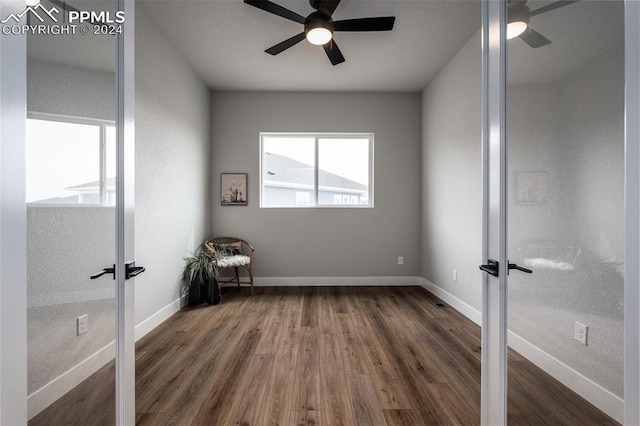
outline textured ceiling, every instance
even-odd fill
[[[394,31],[377,33],[336,33],[335,38],[347,61],[333,67],[321,47],[311,45],[304,41],[275,57],[265,53],[265,49],[300,32],[303,26],[244,4],[242,0],[138,0],[139,11],[148,15],[207,85],[215,90],[340,91],[421,91],[468,40],[476,34],[479,50],[480,0],[343,0],[333,15],[336,20],[373,16],[397,16]],[[529,48],[522,40],[515,39],[508,42],[509,83],[516,84],[562,79],[591,61],[597,55],[608,55],[623,48],[624,6],[623,1],[582,1],[531,18],[531,26],[551,40],[552,44],[536,49]],[[108,71],[114,70],[115,38],[107,36],[36,36],[28,39],[30,58]],[[274,0],[279,4],[305,16],[312,11],[307,0]],[[77,7],[106,10],[113,2],[84,0],[71,3]],[[551,2],[530,0],[526,3],[534,10]]]
[[[335,39],[346,59],[345,63],[333,67],[321,47],[310,45],[306,40],[277,56],[268,55],[264,50],[302,31],[302,25],[265,12],[245,4],[240,0],[143,0],[138,3],[191,64],[196,71],[211,88],[220,90],[349,91],[420,91],[470,38],[481,27],[480,0],[343,0],[332,16],[336,20],[375,16],[396,16],[394,31],[375,33],[335,33]],[[307,0],[274,0],[279,4],[304,16],[314,11]]]

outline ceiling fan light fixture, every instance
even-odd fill
[[[508,8],[507,15],[508,13],[507,36],[508,40],[519,36],[527,30],[528,26],[531,12],[529,8],[522,3]]]
[[[332,37],[332,31],[326,26],[320,24],[320,23],[315,25],[308,28],[306,32],[306,37],[308,41],[312,44],[317,45],[323,45],[331,41]]]
[[[507,26],[507,39],[509,40],[519,36],[527,29],[529,23],[522,21],[515,21],[513,22],[509,22]]]

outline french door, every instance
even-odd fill
[[[484,203],[482,399],[482,424],[503,424],[519,418],[518,402],[525,398],[522,383],[508,376],[508,346],[516,350],[623,424],[638,424],[638,410],[638,119],[638,27],[640,15],[637,1],[596,1],[562,2],[550,7],[550,2],[531,0],[525,4],[532,11],[549,9],[543,13],[532,13],[529,25],[544,37],[507,40],[507,24],[514,9],[506,1],[484,0],[483,9],[483,125]],[[539,422],[549,419],[540,398]]]
[[[31,419],[40,424],[48,406],[67,393],[82,390],[82,394],[72,408],[82,420],[123,425],[135,424],[134,277],[145,270],[134,263],[134,39],[135,5],[134,0],[85,1],[72,5],[56,0],[42,0],[28,9],[24,1],[3,1],[3,19],[15,12],[16,28],[37,23],[43,30],[2,34],[3,131],[2,150],[14,155],[2,155],[3,183],[12,182],[11,190],[3,187],[3,198],[13,195],[2,224],[2,243],[17,249],[13,259],[2,258],[2,266],[17,269],[9,281],[3,274],[3,293],[14,296],[11,305],[5,297],[1,298],[3,312],[9,305],[16,314],[9,321],[17,331],[12,348],[26,361],[8,364],[2,356],[3,382],[1,424],[25,424]],[[2,327],[8,326],[7,316],[2,318]],[[91,376],[93,384],[82,383]],[[3,333],[3,354],[7,342]]]

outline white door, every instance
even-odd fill
[[[3,31],[3,46],[15,44],[13,71],[24,73],[13,101],[2,96],[3,119],[7,110],[19,118],[13,124],[17,130],[11,139],[3,137],[2,144],[23,155],[24,163],[16,168],[15,157],[2,156],[3,179],[9,179],[20,189],[22,206],[15,209],[14,223],[23,224],[21,232],[7,236],[3,225],[3,241],[26,250],[17,252],[19,262],[26,271],[17,281],[1,283],[26,296],[16,307],[25,313],[26,369],[16,368],[14,380],[19,398],[25,398],[19,387],[26,389],[27,402],[5,409],[11,396],[2,392],[3,419],[30,420],[36,424],[54,422],[53,412],[46,409],[59,398],[82,389],[83,394],[66,410],[73,410],[79,421],[121,424],[135,424],[134,365],[134,277],[145,269],[136,266],[133,257],[134,184],[133,91],[134,1],[80,2],[72,6],[57,0],[43,0],[29,7],[23,2],[10,2],[16,17],[10,22],[15,29],[28,24],[39,31],[25,30],[20,34]],[[16,317],[12,324],[20,329],[21,317]],[[80,384],[90,376],[93,386]],[[11,170],[13,175],[6,176],[5,170]]]
[[[516,377],[508,376],[508,345],[618,421],[624,422],[624,388],[637,389],[637,374],[625,374],[625,289],[637,288],[637,279],[625,283],[625,219],[638,223],[638,213],[625,208],[625,174],[638,169],[638,158],[625,160],[625,60],[625,2],[619,1],[550,2],[546,1],[508,2],[487,0],[483,3],[484,89],[485,247],[483,325],[483,424],[503,424],[520,420],[519,403],[539,404],[538,417],[525,419],[532,422],[563,423],[558,414],[544,411],[544,395],[533,393]],[[506,25],[520,16],[529,26],[522,35],[506,40]],[[627,333],[627,342],[637,342],[637,316],[634,337]],[[638,255],[627,248],[626,255],[637,262]],[[626,140],[626,148],[637,146],[638,140]],[[637,360],[637,343],[635,353],[627,352],[628,360]],[[568,412],[579,407],[566,407]]]

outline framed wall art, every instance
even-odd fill
[[[247,205],[248,196],[247,187],[247,173],[221,173],[221,206],[242,205]]]

